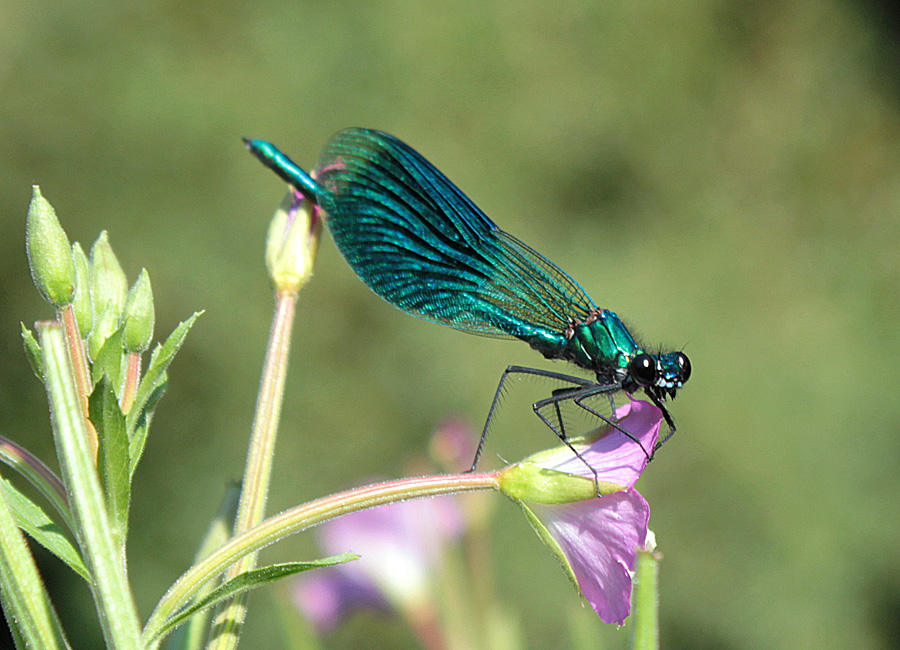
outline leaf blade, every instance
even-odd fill
[[[183,343],[189,331],[203,311],[195,313],[186,320],[180,323],[163,343],[157,345],[152,354],[150,362],[137,390],[133,404],[126,419],[128,436],[130,441],[130,470],[133,475],[143,451],[154,409],[165,388],[167,380],[166,370]]]
[[[203,598],[196,601],[170,618],[166,623],[162,625],[155,635],[147,640],[148,645],[153,643],[195,614],[250,590],[303,571],[340,564],[357,559],[358,555],[351,553],[344,553],[336,556],[308,562],[296,562],[272,565],[240,574],[231,580],[218,587]]]
[[[127,438],[125,416],[121,410],[112,383],[107,374],[98,383],[89,400],[89,408],[90,418],[97,430],[99,442],[98,459],[98,468],[102,485],[105,493],[107,510],[115,526],[121,544],[124,540],[127,529],[130,494],[130,483],[129,442]]]
[[[63,533],[61,528],[45,513],[43,509],[18,490],[7,479],[0,479],[0,487],[10,509],[13,513],[20,528],[39,544],[67,565],[89,583],[91,579],[88,571],[79,552]]]

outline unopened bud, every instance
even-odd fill
[[[78,327],[82,337],[86,337],[93,327],[93,311],[91,293],[89,263],[86,255],[77,241],[72,246],[72,256],[75,272],[75,290],[74,297],[72,302]]]
[[[98,319],[108,312],[115,316],[116,320],[121,316],[127,293],[127,279],[109,242],[107,232],[103,231],[92,246],[91,253],[91,288],[95,326]]]
[[[269,274],[277,291],[297,292],[311,277],[321,231],[321,221],[316,207],[310,202],[290,191],[276,211],[270,224],[266,246],[266,263]]]
[[[146,270],[142,269],[141,273],[129,291],[126,301],[123,314],[124,328],[124,347],[127,352],[143,352],[148,349],[152,340],[155,320],[153,296],[150,280]]]
[[[35,185],[33,189],[33,196],[29,206],[26,225],[26,251],[32,277],[36,286],[45,299],[57,308],[71,304],[75,289],[75,271],[68,238],[58,219],[52,206],[41,194],[39,186]]]

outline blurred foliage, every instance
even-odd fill
[[[188,564],[229,479],[240,476],[271,306],[262,259],[264,233],[284,187],[244,151],[239,136],[265,137],[309,166],[331,133],[350,125],[382,128],[405,139],[431,159],[503,227],[532,244],[578,279],[600,306],[614,309],[648,338],[686,347],[695,375],[672,408],[680,429],[642,479],[662,552],[662,634],[665,648],[900,648],[900,435],[900,409],[890,398],[900,381],[900,218],[900,113],[896,32],[877,21],[890,15],[841,0],[640,2],[432,1],[100,2],[4,0],[0,13],[0,430],[48,458],[46,402],[21,349],[19,324],[52,315],[31,286],[24,256],[24,220],[33,181],[40,183],[71,237],[87,245],[106,227],[131,282],[145,265],[153,277],[160,332],[199,309],[206,310],[174,367],[135,486],[130,565],[143,616]],[[372,476],[401,474],[405,460],[423,450],[429,430],[450,412],[480,423],[504,365],[543,363],[525,345],[472,337],[412,319],[383,304],[358,281],[325,238],[313,282],[303,291],[270,512]],[[506,507],[496,525],[496,576],[507,604],[520,609],[531,648],[564,648],[574,594],[513,507]],[[486,455],[514,459],[551,442],[527,405],[546,388],[528,383],[511,394]],[[43,559],[75,646],[97,647],[84,587],[68,570]],[[364,621],[332,638],[327,647],[409,646],[402,633]],[[257,594],[246,631],[245,647],[278,647],[276,619]],[[314,557],[308,534],[266,551],[280,560]],[[621,632],[603,629],[607,647],[620,647]]]

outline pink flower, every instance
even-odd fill
[[[319,546],[327,555],[351,551],[360,555],[359,560],[333,567],[326,573],[304,575],[298,578],[293,594],[296,605],[321,632],[331,631],[348,613],[361,609],[388,610],[393,607],[405,613],[414,612],[428,604],[432,597],[432,578],[436,573],[446,546],[460,537],[463,531],[463,517],[457,501],[450,497],[406,501],[346,515],[322,525],[319,529]]]
[[[580,591],[605,623],[622,624],[630,613],[631,604],[632,578],[638,549],[643,546],[646,540],[650,511],[648,502],[635,490],[630,489],[597,499],[556,506],[535,505],[534,510],[563,551],[574,573]]]
[[[501,488],[519,502],[538,534],[556,555],[579,590],[604,622],[622,624],[631,611],[632,578],[638,550],[646,544],[650,511],[648,503],[633,487],[648,463],[644,449],[653,449],[659,434],[662,417],[661,411],[649,402],[633,400],[617,410],[617,425],[632,434],[633,440],[612,426],[592,442],[585,440],[572,442],[586,462],[595,470],[602,497],[596,498],[593,472],[566,447],[540,453],[501,473],[501,487],[507,474],[512,489]]]

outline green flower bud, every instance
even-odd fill
[[[138,278],[129,291],[125,304],[123,317],[124,325],[124,347],[127,352],[143,352],[148,349],[152,340],[155,320],[153,296],[150,280],[146,270],[142,269]]]
[[[116,257],[108,240],[107,232],[103,231],[92,246],[90,275],[91,279],[91,291],[95,324],[99,318],[109,311],[118,320],[121,315],[127,295],[127,279]]]
[[[26,251],[32,277],[36,286],[45,299],[57,308],[71,304],[75,289],[75,270],[68,238],[60,223],[52,206],[41,194],[39,186],[35,185],[33,189],[33,196],[29,206],[26,224]]]
[[[93,327],[93,316],[90,280],[89,263],[86,255],[77,241],[72,246],[72,255],[75,271],[75,289],[73,304],[76,319],[82,337],[86,337]]]
[[[287,194],[274,215],[269,228],[266,247],[266,265],[276,290],[296,292],[311,278],[313,263],[316,255],[321,229],[321,220],[315,208],[310,202],[301,199],[292,191]]]
[[[91,360],[96,360],[99,353],[107,339],[114,334],[119,327],[120,313],[114,306],[111,306],[99,316],[95,316],[93,326],[87,340],[87,349],[88,355]]]
[[[592,478],[545,468],[528,462],[511,465],[499,473],[498,478],[501,492],[517,500],[557,505],[596,498],[598,489],[600,494],[604,495],[624,490],[625,486],[601,481],[595,482]]]

